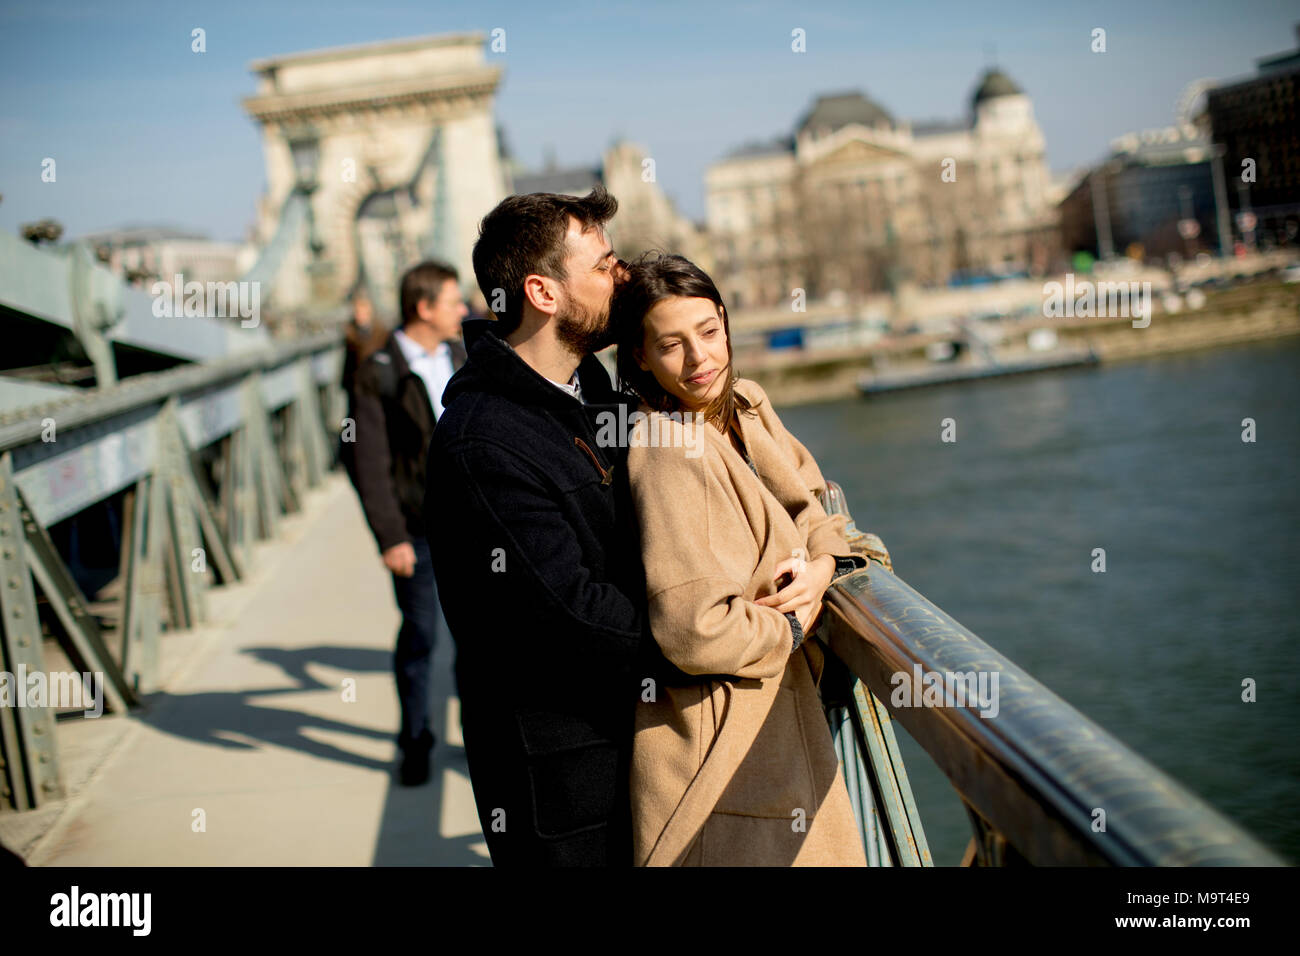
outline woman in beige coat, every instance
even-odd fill
[[[659,256],[634,263],[615,303],[619,377],[642,397],[641,416],[629,433],[628,476],[641,534],[652,633],[665,657],[689,678],[648,689],[638,706],[631,772],[634,861],[640,865],[865,865],[864,849],[817,691],[824,658],[817,642],[803,639],[817,622],[825,589],[835,576],[862,564],[844,540],[844,518],[825,514],[816,496],[825,483],[812,456],[784,427],[758,384],[734,377],[725,306],[710,278],[681,256]]]

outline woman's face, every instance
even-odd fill
[[[659,301],[647,314],[643,324],[643,347],[637,362],[641,369],[652,373],[661,387],[676,398],[687,411],[698,412],[723,392],[729,365],[726,332],[715,303],[707,298],[673,297]]]

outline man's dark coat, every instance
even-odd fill
[[[480,819],[494,865],[630,865],[631,857],[627,784],[635,705],[645,677],[637,656],[653,643],[647,628],[640,548],[624,473],[626,443],[601,448],[596,440],[604,412],[621,421],[636,407],[634,399],[615,392],[599,359],[588,355],[578,369],[584,405],[540,376],[484,320],[464,323],[470,358],[445,391],[446,408],[429,448],[427,514],[442,516],[430,524],[429,537],[442,606],[457,647],[457,672],[465,746]]]
[[[350,471],[367,520],[381,552],[427,532],[422,511],[425,489],[425,457],[437,420],[424,381],[410,369],[394,334],[389,336],[385,344],[361,362],[353,380],[351,412],[356,424]],[[465,346],[458,340],[448,340],[453,370],[463,367],[466,359]]]

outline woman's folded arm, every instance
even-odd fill
[[[660,432],[660,447],[632,447],[629,452],[629,482],[640,528],[651,629],[665,656],[680,669],[691,674],[715,674],[746,678],[773,677],[783,672],[792,648],[792,628],[784,614],[746,599],[746,592],[754,572],[755,544],[747,519],[722,484],[729,480],[707,444],[669,441]],[[666,421],[660,424],[674,428],[711,426],[676,425]],[[703,450],[703,455],[686,454],[691,447]]]
[[[792,628],[788,617],[773,608],[760,606],[745,599],[733,582],[721,577],[707,577],[684,582],[648,596],[651,630],[665,657],[684,672],[697,675],[724,675],[744,679],[776,677],[784,671],[793,646]]]
[[[760,400],[758,411],[766,427],[777,443],[791,459],[809,496],[803,510],[792,515],[798,522],[802,513],[807,518],[809,561],[825,555],[836,557],[850,557],[853,553],[845,537],[847,519],[841,515],[828,515],[820,502],[820,495],[825,491],[826,482],[815,459],[807,449],[784,425],[761,387],[753,385],[755,393]]]

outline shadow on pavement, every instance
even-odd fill
[[[472,800],[454,800],[447,815],[447,782],[453,771],[464,778],[460,790],[469,794],[467,763],[462,746],[448,744],[448,699],[454,695],[451,640],[444,632],[435,649],[431,707],[432,730],[437,739],[430,782],[420,787],[403,787],[397,780],[396,719],[395,697],[392,729],[378,730],[304,711],[262,705],[261,701],[305,692],[338,691],[336,683],[323,683],[308,672],[311,664],[355,674],[392,673],[392,651],[327,645],[302,648],[250,647],[242,652],[279,667],[294,685],[257,690],[148,695],[134,716],[143,723],[177,737],[224,748],[253,749],[264,744],[290,748],[320,758],[387,773],[388,786],[372,859],[373,865],[485,866],[491,861],[470,848],[483,842]],[[392,757],[385,761],[362,755],[307,736],[311,729],[336,732],[392,742]],[[439,826],[446,816],[448,829],[459,834],[444,839]]]

